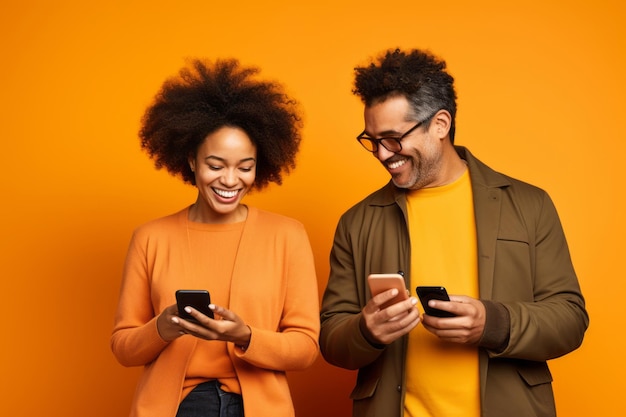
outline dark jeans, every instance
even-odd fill
[[[192,390],[184,400],[180,403],[176,417],[244,417],[242,396],[238,394],[229,393],[222,390],[218,381],[213,380],[201,384]]]

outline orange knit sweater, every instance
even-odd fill
[[[233,268],[229,308],[241,317],[252,329],[250,345],[244,353],[229,342],[227,348],[241,387],[246,417],[293,416],[294,412],[284,371],[305,369],[315,361],[318,353],[319,305],[313,255],[307,235],[302,224],[292,219],[250,207]],[[160,338],[156,325],[156,317],[166,307],[175,303],[175,290],[183,287],[189,271],[188,208],[177,213],[151,222],[137,229],[133,235],[128,251],[111,342],[113,352],[120,363],[126,366],[144,366],[130,413],[130,417],[172,417],[176,414],[189,361],[197,342],[196,338],[185,336],[168,343]]]

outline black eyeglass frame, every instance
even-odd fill
[[[419,122],[399,137],[385,137],[377,139],[366,136],[365,130],[356,137],[357,141],[368,151],[373,153],[377,151],[380,144],[388,151],[396,153],[402,151],[402,146],[401,141],[406,137],[433,117],[437,112],[434,113],[434,114],[424,120]],[[390,144],[397,145],[397,150],[395,145],[392,150],[389,146]],[[371,146],[368,146],[368,141]],[[387,145],[384,143],[387,142]]]

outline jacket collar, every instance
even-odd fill
[[[481,187],[486,188],[501,188],[509,186],[511,183],[508,177],[502,174],[497,172],[490,168],[475,157],[471,153],[467,148],[460,146],[455,146],[455,149],[460,157],[466,161],[467,161],[473,188]]]

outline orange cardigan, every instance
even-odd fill
[[[252,331],[250,344],[245,353],[228,342],[227,347],[241,387],[246,417],[294,416],[294,411],[284,371],[301,370],[313,364],[318,354],[319,304],[313,256],[307,234],[302,224],[292,219],[250,207],[233,271],[230,298],[230,309],[240,316]],[[188,258],[187,209],[151,222],[137,229],[133,235],[128,251],[111,342],[112,352],[123,366],[144,366],[131,409],[130,417],[174,417],[180,401],[187,365],[197,341],[193,336],[183,336],[169,343],[159,337],[155,318],[166,307],[175,303],[174,291],[178,288],[177,277],[186,272],[185,267]]]

